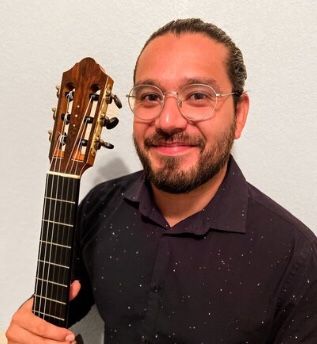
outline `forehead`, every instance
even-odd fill
[[[177,35],[169,33],[156,38],[149,43],[143,51],[139,58],[136,70],[135,82],[139,83],[145,80],[152,80],[161,83],[165,83],[172,86],[178,86],[184,80],[208,80],[212,79],[223,86],[231,85],[227,73],[228,48],[224,45],[205,35],[200,33],[188,33]]]

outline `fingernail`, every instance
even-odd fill
[[[74,334],[70,334],[66,336],[65,340],[70,342],[74,343],[75,337],[75,335]]]

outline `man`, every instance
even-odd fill
[[[223,31],[198,19],[173,21],[153,34],[146,43],[136,63],[133,88],[129,94],[129,103],[134,115],[133,138],[144,170],[100,185],[91,191],[81,204],[78,225],[78,251],[71,294],[70,323],[74,322],[85,316],[94,301],[105,323],[105,343],[233,343],[317,343],[317,245],[315,236],[301,223],[246,181],[230,153],[233,141],[240,137],[247,118],[249,99],[243,88],[246,74],[241,52]],[[14,316],[7,334],[10,343],[69,343],[75,339],[70,330],[54,327],[31,314],[31,299]]]

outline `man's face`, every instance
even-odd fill
[[[239,124],[237,129],[234,105],[232,95],[219,99],[213,118],[198,122],[190,122],[180,114],[175,97],[166,97],[164,106],[159,116],[149,123],[145,123],[134,118],[134,140],[138,154],[143,165],[147,178],[159,189],[173,193],[189,192],[212,178],[227,162],[234,138],[239,137],[242,129]],[[201,34],[183,34],[177,37],[173,34],[167,34],[152,40],[142,53],[138,62],[135,79],[135,84],[153,84],[161,88],[163,92],[177,90],[190,83],[199,83],[208,84],[214,88],[217,93],[228,93],[232,92],[232,86],[227,74],[226,63],[228,52],[225,46]]]

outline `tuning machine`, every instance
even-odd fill
[[[58,85],[54,88],[56,88],[56,95],[58,99],[60,95],[60,88],[62,88]]]
[[[120,109],[122,108],[122,103],[120,99],[119,99],[117,95],[113,94],[111,94],[111,99],[110,104],[112,101],[113,100],[116,106]]]
[[[118,97],[118,96],[112,93],[111,90],[107,89],[106,94],[106,98],[107,104],[111,104],[113,100],[115,104],[120,110],[122,107],[122,103]]]
[[[100,149],[102,147],[109,149],[113,149],[114,147],[114,145],[101,139],[97,141],[96,144],[96,149]]]
[[[52,130],[48,130],[49,139],[50,143],[52,139],[52,132],[53,134]]]
[[[102,126],[106,127],[107,129],[111,129],[115,128],[118,124],[119,123],[119,119],[117,117],[113,117],[109,118],[108,116],[105,116],[102,121]]]
[[[51,109],[53,114],[53,118],[55,121],[56,117],[56,111],[57,111],[56,107],[54,107]]]

